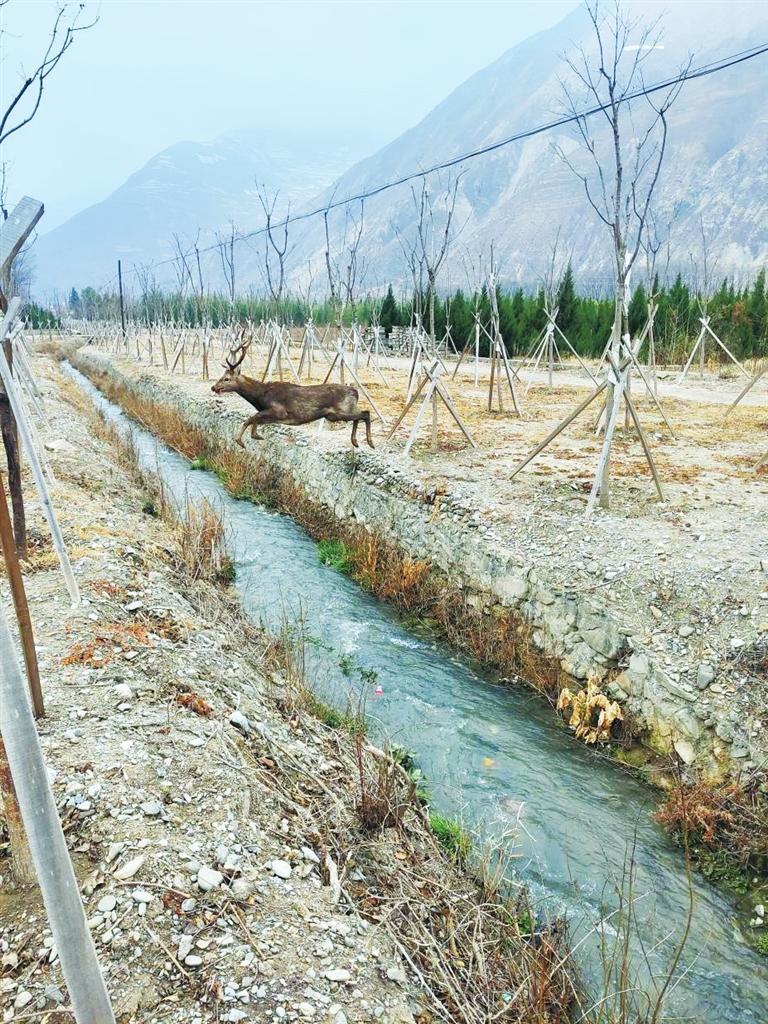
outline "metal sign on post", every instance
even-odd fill
[[[0,278],[4,277],[7,270],[19,252],[34,228],[44,213],[44,207],[43,203],[25,195],[19,202],[6,220],[0,223]]]

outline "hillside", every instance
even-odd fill
[[[99,284],[113,275],[117,257],[127,266],[169,256],[173,232],[189,238],[202,226],[202,244],[213,242],[213,229],[234,220],[242,232],[262,223],[252,183],[262,179],[291,197],[293,210],[321,208],[332,196],[343,197],[484,146],[562,113],[561,79],[567,71],[563,56],[581,43],[589,53],[592,30],[580,8],[557,25],[522,42],[463,83],[418,124],[335,179],[352,158],[349,147],[267,140],[257,133],[231,133],[209,143],[180,143],[157,155],[105,201],[86,210],[38,241],[37,291],[42,294],[72,285]],[[677,207],[673,233],[673,262],[686,269],[700,245],[700,224],[703,219],[720,274],[750,275],[768,259],[768,165],[764,157],[768,110],[764,89],[765,57],[687,85],[672,110],[667,156],[657,198],[662,221]],[[534,285],[544,272],[557,232],[583,284],[605,285],[608,267],[605,232],[586,205],[581,184],[554,152],[557,145],[573,146],[573,136],[563,131],[539,135],[463,164],[456,221],[461,230],[445,268],[443,287],[467,286],[467,255],[485,251],[493,240],[505,280]],[[702,4],[692,22],[688,6],[634,1],[632,11],[648,20],[663,14],[663,45],[646,60],[645,80],[658,82],[679,70],[692,52],[697,66],[768,40],[768,6],[748,1]],[[367,268],[365,287],[380,287],[388,281],[405,283],[406,267],[396,231],[413,234],[414,208],[409,186],[401,186],[366,201],[362,256]],[[316,294],[326,286],[323,218],[318,217],[294,227],[289,244],[294,283],[306,287],[312,275]],[[261,240],[241,242],[237,259],[238,287],[263,289]],[[222,286],[219,258],[214,252],[204,264],[209,286]],[[345,214],[339,211],[331,216],[332,243],[339,252]],[[174,284],[173,266],[158,270],[161,283]]]
[[[718,272],[750,272],[768,260],[768,173],[764,143],[768,121],[764,65],[754,62],[687,85],[670,115],[669,148],[658,195],[662,217],[679,205],[672,243],[681,264],[688,266],[690,252],[699,246],[701,216],[719,258]],[[493,240],[506,279],[532,285],[544,271],[558,230],[565,249],[573,249],[574,267],[581,278],[603,283],[607,270],[605,232],[586,205],[581,184],[553,151],[557,144],[572,145],[573,134],[551,131],[463,164],[456,223],[463,228],[448,264],[445,283],[454,287],[467,285],[464,254],[485,250]],[[484,146],[562,113],[561,80],[567,70],[562,57],[580,42],[589,53],[591,28],[579,9],[554,28],[527,39],[461,85],[415,127],[344,175],[335,187],[338,196],[356,194],[375,184]],[[681,68],[691,51],[697,66],[768,40],[768,7],[754,3],[700,5],[692,24],[687,5],[632,4],[633,12],[650,19],[664,11],[663,48],[648,58],[645,81],[661,81]],[[402,280],[406,268],[393,225],[407,235],[414,208],[409,186],[402,186],[366,202],[365,254],[369,260],[371,281]],[[303,232],[296,255],[320,264],[323,242],[320,224]]]
[[[116,272],[116,261],[120,257],[129,277],[132,266],[165,259],[172,254],[174,232],[188,245],[200,229],[200,246],[212,244],[216,227],[226,230],[231,220],[242,231],[261,223],[262,215],[254,184],[263,182],[300,204],[331,182],[357,154],[352,146],[270,135],[253,129],[226,133],[209,142],[180,142],[157,154],[105,200],[86,209],[52,231],[39,237],[36,246],[36,292],[42,296],[86,285],[98,286]],[[157,272],[161,281],[176,280],[172,268]]]

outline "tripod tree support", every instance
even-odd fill
[[[661,483],[649,446],[634,405],[626,392],[626,375],[632,360],[630,355],[624,355],[619,365],[609,351],[610,376],[605,379],[562,421],[548,435],[513,471],[510,477],[511,480],[537,456],[584,411],[612,385],[612,390],[607,403],[607,415],[605,435],[592,488],[588,500],[586,514],[589,518],[599,495],[604,508],[607,501],[607,483],[610,454],[621,398],[624,398],[639,435],[645,456],[648,462],[660,500],[664,500]]]
[[[417,413],[415,421],[404,450],[404,454],[408,455],[417,437],[425,410],[431,405],[432,411],[432,450],[437,451],[437,420],[438,398],[441,400],[460,429],[474,449],[477,445],[466,427],[447,390],[440,379],[441,369],[439,361],[435,360],[430,368],[424,368],[424,376],[416,390],[397,419],[387,436],[389,441],[426,387],[426,392]]]
[[[30,706],[25,691],[14,646],[3,608],[0,603],[0,731],[33,863],[77,1024],[114,1024],[115,1020],[88,926],[79,889],[67,848]]]
[[[707,335],[711,336],[744,376],[749,378],[750,374],[711,328],[709,317],[705,315],[699,318],[701,326],[699,335],[679,378],[678,383],[683,382],[694,359],[696,352],[700,349],[700,367],[703,375],[704,349]]]

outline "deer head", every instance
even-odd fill
[[[250,342],[242,342],[231,351],[229,356],[225,358],[226,371],[210,389],[216,394],[238,391],[241,365],[247,353]]]

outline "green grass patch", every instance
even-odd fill
[[[754,947],[763,957],[768,957],[768,931],[761,933],[754,943]]]
[[[330,728],[344,731],[354,735],[365,735],[367,726],[363,718],[353,713],[340,711],[325,702],[314,694],[308,693],[306,699],[306,707],[309,712]]]
[[[429,820],[431,829],[438,843],[447,854],[460,860],[465,860],[471,850],[471,839],[458,822],[437,813],[431,813]]]
[[[190,469],[194,470],[203,471],[216,472],[215,467],[210,460],[203,456],[199,456],[190,461]]]
[[[149,499],[143,503],[142,508],[142,512],[145,514],[155,518],[159,517],[159,512],[154,501]]]
[[[236,565],[232,560],[227,558],[223,563],[217,575],[219,581],[225,584],[229,584],[235,581],[236,577]]]
[[[321,563],[350,576],[354,567],[354,552],[340,540],[320,540],[316,546]]]

